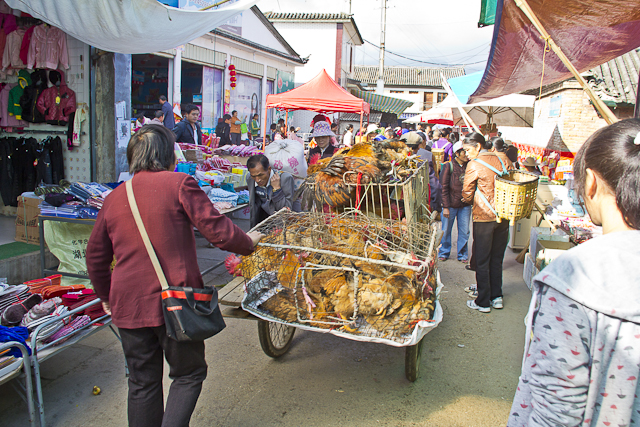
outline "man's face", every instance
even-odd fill
[[[463,149],[456,152],[456,156],[461,163],[465,163],[469,161],[469,159],[464,149]]]
[[[162,105],[165,103],[163,102],[167,102],[162,100],[162,99],[159,99],[159,103]]]
[[[197,122],[199,116],[199,112],[196,108],[196,110],[193,110],[187,114],[186,118],[189,123],[194,124]]]
[[[249,170],[250,175],[257,185],[261,187],[265,187],[268,183],[271,171],[271,167],[268,167],[266,171],[259,162],[255,167]]]
[[[330,142],[330,136],[319,136],[321,137],[316,137],[314,138],[319,148],[323,149],[327,148]]]

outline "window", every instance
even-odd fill
[[[561,95],[556,95],[558,96],[555,96],[550,99],[549,108],[549,113],[548,117],[558,117],[560,116],[561,102]]]
[[[409,94],[419,94],[419,92],[417,91],[409,91]]]
[[[405,91],[391,90],[390,89],[390,93],[397,94],[403,94],[404,92]]]
[[[431,92],[424,92],[424,100],[422,110],[427,110],[433,107],[433,93]]]
[[[443,101],[446,98],[447,94],[446,92],[441,92],[437,94],[437,103],[439,103]]]

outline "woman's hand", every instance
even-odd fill
[[[107,315],[111,315],[112,314],[111,312],[110,303],[108,302],[102,302],[102,305],[103,309]]]
[[[251,239],[254,246],[256,246],[259,241],[264,237],[264,234],[261,233],[256,231],[250,231],[252,232],[248,232],[247,234]]]

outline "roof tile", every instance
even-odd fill
[[[391,66],[384,69],[383,79],[386,85],[393,86],[421,86],[442,87],[441,74],[447,79],[466,75],[463,67],[434,67],[430,68],[424,67],[415,67]],[[367,84],[377,84],[379,66],[356,66],[353,78]]]

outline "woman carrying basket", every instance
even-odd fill
[[[484,149],[486,142],[483,136],[476,131],[466,136],[463,146],[469,160],[465,174],[462,193],[462,201],[469,204],[473,203],[473,248],[476,264],[477,298],[466,302],[469,308],[488,314],[492,308],[503,309],[502,286],[502,267],[509,236],[509,221],[497,222],[497,218],[493,207],[496,176],[506,174],[508,170],[513,168],[511,161],[502,153],[489,152]]]
[[[207,373],[203,341],[175,341],[167,336],[161,298],[162,288],[136,223],[125,187],[123,183],[107,197],[99,214],[87,247],[86,261],[88,272],[96,293],[103,302],[103,306],[119,330],[123,348],[129,371],[128,418],[129,426],[188,426]],[[147,125],[133,135],[127,147],[127,156],[130,172],[136,174],[132,179],[133,190],[143,223],[169,285],[185,287],[203,288],[204,284],[198,268],[193,225],[212,243],[222,249],[245,255],[251,254],[261,235],[255,232],[247,234],[218,212],[193,178],[183,173],[175,173],[174,133],[161,125]],[[169,365],[169,375],[173,380],[165,407],[163,403],[163,355]],[[115,256],[116,264],[112,273],[111,265]]]

